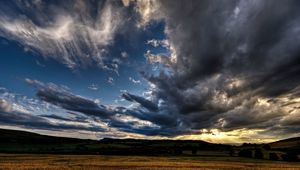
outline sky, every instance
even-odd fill
[[[38,0],[2,0],[0,4],[0,128],[24,130],[48,135],[95,139],[109,138],[184,139],[203,140],[216,143],[254,143],[269,142],[281,139],[300,136],[300,2],[296,0],[279,1],[275,0],[188,0],[52,0],[48,1]]]

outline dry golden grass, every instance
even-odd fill
[[[135,156],[111,156],[89,155],[53,155],[21,154],[0,154],[0,169],[9,170],[29,170],[42,169],[46,170],[50,169],[57,170],[66,170],[73,169],[77,170],[112,169],[116,169],[120,170],[125,169],[141,170],[160,169],[198,169],[213,170],[211,169],[228,170],[242,169],[253,170],[278,170],[276,169],[293,170],[300,169],[300,163],[293,163],[269,161],[265,161],[234,157],[157,157]]]

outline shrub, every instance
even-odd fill
[[[269,159],[272,160],[279,160],[279,155],[278,157],[277,153],[269,153]]]

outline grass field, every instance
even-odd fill
[[[126,169],[144,170],[157,169],[204,169],[209,170],[213,169],[226,170],[238,169],[271,170],[283,169],[286,170],[293,170],[300,169],[300,163],[289,163],[285,162],[261,160],[233,157],[158,157],[136,156],[112,156],[90,155],[49,155],[27,154],[0,154],[0,169],[6,170],[41,169],[67,170],[70,169],[86,170],[101,169],[119,169],[117,170]]]

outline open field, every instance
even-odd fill
[[[204,169],[209,170],[213,169],[226,170],[236,169],[273,170],[277,169],[292,170],[300,169],[300,163],[292,163],[277,161],[272,161],[252,159],[236,157],[212,157],[208,156],[204,157],[162,157],[140,156],[112,156],[90,155],[51,155],[29,154],[0,154],[0,169],[7,170],[41,169],[67,170],[68,169],[88,170],[99,169],[134,169],[138,170],[157,169]]]

